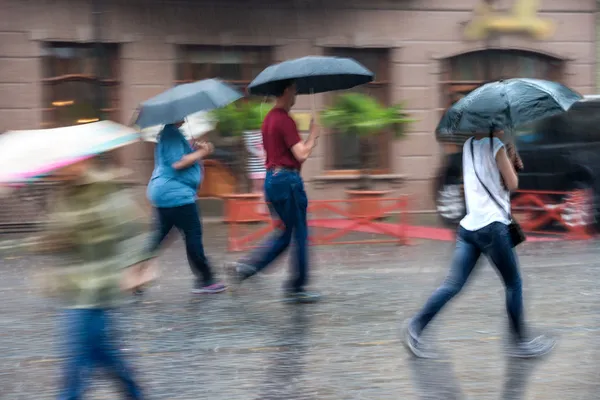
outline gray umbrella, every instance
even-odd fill
[[[460,100],[448,109],[440,121],[436,130],[438,139],[447,140],[455,136],[469,137],[474,133],[486,133],[492,128],[510,132],[519,126],[565,112],[575,103],[583,98],[580,94],[561,84],[550,81],[535,79],[515,78],[486,84],[476,89]]]
[[[176,86],[142,103],[135,124],[141,129],[152,126],[173,123],[184,120],[189,115],[201,111],[206,111],[218,108],[223,107],[243,97],[243,94],[234,88],[217,79],[207,79],[200,81]]]
[[[281,87],[287,81],[294,80],[298,94],[307,94],[320,93],[338,90],[344,90],[373,81],[374,74],[358,62],[350,58],[315,56],[309,56],[286,61],[269,66],[258,75],[248,86],[249,93],[255,95],[274,95],[280,92]]]

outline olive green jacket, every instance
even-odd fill
[[[155,255],[146,251],[149,233],[148,220],[131,196],[114,182],[114,175],[90,170],[85,177],[59,190],[51,207],[50,219],[47,235],[61,250],[57,264],[51,267],[49,273],[44,274],[43,283],[46,292],[61,299],[67,308],[109,308],[118,305],[123,298],[121,284],[125,268],[150,259]]]

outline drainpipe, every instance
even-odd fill
[[[595,20],[595,28],[596,40],[594,48],[594,59],[596,71],[595,93],[598,93],[600,89],[600,9],[599,11],[600,5],[600,0],[596,1]]]
[[[101,29],[102,19],[102,10],[101,8],[102,0],[92,0],[92,14],[93,36],[94,45],[95,67],[95,74],[98,80],[106,78],[105,73],[102,63],[104,52],[102,40],[102,33]],[[94,94],[95,106],[98,114],[97,116],[100,120],[104,119],[104,114],[101,110],[103,107],[103,97],[102,84],[98,81],[96,84],[96,89]]]

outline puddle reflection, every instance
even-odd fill
[[[287,318],[281,321],[277,328],[274,327],[275,333],[274,341],[280,349],[270,352],[266,361],[265,378],[261,386],[261,393],[258,399],[263,400],[293,400],[300,399],[304,400],[317,399],[310,394],[311,390],[304,375],[305,363],[305,357],[309,350],[308,335],[311,330],[311,316],[304,306],[291,306]]]
[[[409,362],[415,388],[420,399],[427,400],[462,400],[466,398],[462,391],[459,381],[454,371],[453,363],[446,359],[435,360],[411,358]],[[541,362],[540,360],[522,359],[507,357],[504,374],[504,380],[499,400],[524,400],[527,387],[535,367]],[[496,382],[490,382],[489,389],[496,387]]]

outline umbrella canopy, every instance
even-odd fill
[[[0,183],[6,184],[27,182],[41,177],[55,170],[96,155],[139,141],[140,136],[134,129],[111,121],[100,121],[92,123],[61,128],[36,130],[10,131],[0,135]]]
[[[509,79],[486,84],[476,89],[453,105],[444,115],[438,125],[436,131],[437,139],[450,139],[453,135],[480,133],[488,133],[493,124],[495,129],[511,132],[518,126],[564,112],[583,97],[579,94],[565,86],[555,82],[535,79]]]
[[[295,81],[298,94],[307,94],[320,93],[339,90],[344,90],[373,81],[375,75],[362,65],[352,59],[348,58],[317,56],[309,56],[301,58],[290,60],[267,67],[248,86],[249,94],[266,96],[280,93],[282,85],[291,78]]]
[[[188,115],[201,111],[206,111],[225,106],[243,97],[243,94],[234,88],[217,79],[207,79],[200,81],[176,86],[146,101],[141,104],[135,125],[142,129],[153,126],[173,123],[184,120]]]
[[[216,122],[209,112],[203,111],[192,114],[185,118],[185,123],[182,125],[181,130],[187,140],[196,139],[215,129],[216,125]],[[159,125],[155,126],[149,127],[140,131],[143,140],[157,143],[157,137],[161,130],[163,129],[164,125]]]

